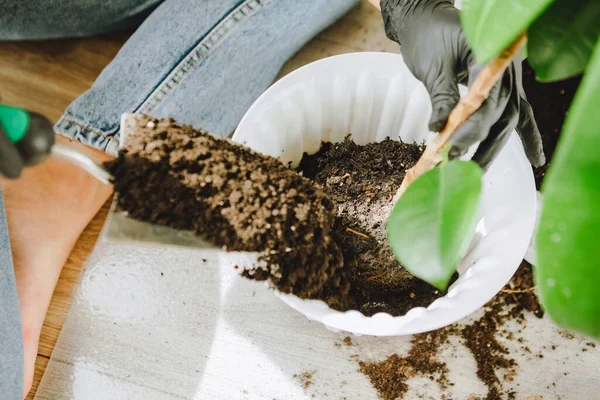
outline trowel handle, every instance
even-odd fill
[[[0,104],[0,126],[1,130],[11,143],[15,144],[23,160],[24,164],[28,166],[38,164],[48,157],[55,142],[55,135],[52,124],[49,120],[40,114],[28,111],[24,109]]]
[[[0,124],[9,140],[13,143],[19,142],[26,134],[29,129],[30,121],[30,114],[25,110],[0,104]]]
[[[66,161],[83,169],[89,173],[104,184],[111,185],[113,178],[110,173],[88,156],[72,147],[61,144],[55,144],[55,134],[51,122],[42,115],[19,108],[0,104],[0,135],[4,134],[10,142],[16,145],[19,153],[23,159],[24,165],[33,165],[44,161],[48,156],[52,155],[56,158]]]

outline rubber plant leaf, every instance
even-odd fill
[[[478,63],[485,64],[507,47],[541,15],[550,5],[554,0],[462,0],[461,23],[467,40],[476,57]]]
[[[466,252],[473,237],[477,223],[477,213],[482,191],[482,171],[475,162],[451,161],[446,162],[420,176],[411,184],[395,205],[390,215],[387,225],[388,240],[394,253],[402,265],[415,276],[442,290],[446,289],[449,281]]]
[[[568,115],[552,165],[546,177],[542,190],[544,202],[537,239],[538,264],[534,270],[534,276],[542,304],[553,320],[563,327],[595,337],[600,337],[600,291],[598,287],[600,280],[600,257],[598,253],[600,245],[600,114],[598,107],[600,103],[600,41],[598,41]]]
[[[600,35],[600,0],[557,0],[531,26],[528,31],[528,46],[529,61],[539,81],[558,81],[582,73],[588,63],[596,43]]]

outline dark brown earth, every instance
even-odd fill
[[[407,380],[416,376],[422,376],[438,383],[442,390],[452,385],[448,378],[448,368],[446,363],[438,361],[436,357],[442,345],[447,344],[449,335],[454,332],[449,329],[442,329],[436,331],[414,336],[411,340],[411,348],[406,358],[395,354],[380,362],[359,362],[361,372],[368,376],[372,384],[377,390],[380,397],[384,400],[393,400],[404,397],[409,388]]]
[[[463,327],[460,332],[465,346],[470,350],[477,363],[477,376],[488,388],[488,393],[484,400],[499,400],[505,398],[514,398],[515,394],[509,390],[503,392],[503,375],[509,382],[516,373],[517,362],[511,357],[508,350],[498,339],[501,333],[505,333],[501,329],[508,321],[517,320],[521,325],[526,322],[525,313],[530,313],[541,319],[544,314],[536,296],[531,265],[524,261],[509,283],[486,307],[484,315],[478,320],[471,324]],[[508,340],[515,339],[510,332],[505,332]]]
[[[399,264],[388,243],[386,233],[386,221],[393,204],[392,200],[404,177],[405,171],[416,163],[423,151],[421,146],[389,140],[360,146],[349,140],[337,144],[325,143],[317,154],[304,156],[298,169],[303,175],[315,181],[336,205],[337,213],[333,234],[334,240],[342,250],[344,261],[344,270],[351,284],[349,308],[359,310],[366,315],[372,315],[378,312],[386,312],[393,315],[402,315],[415,306],[425,307],[444,294],[425,282],[413,276]]]
[[[566,115],[581,80],[580,76],[557,82],[549,83],[541,83],[536,81],[534,72],[526,61],[523,64],[523,86],[528,100],[532,106],[537,124],[542,136],[544,149],[548,162],[543,166],[534,170],[537,185],[539,189],[549,166],[557,144],[559,135],[562,129]]]
[[[245,276],[258,280],[269,279],[281,291],[311,298],[325,298],[333,307],[342,308],[350,286],[339,272],[343,266],[341,252],[332,237],[336,205],[310,181],[284,166],[280,161],[167,119],[156,119],[146,116],[136,116],[136,125],[127,139],[126,148],[121,151],[117,159],[105,164],[115,178],[114,184],[119,208],[128,212],[130,217],[183,230],[191,230],[210,242],[230,250],[262,252],[259,265],[243,271]]]

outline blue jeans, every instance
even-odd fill
[[[227,135],[232,132],[249,106],[273,81],[284,62],[314,36],[352,8],[358,0],[32,0],[1,0],[2,12],[0,16],[0,40],[24,40],[84,36],[140,25],[112,62],[105,68],[91,88],[72,103],[54,127],[58,133],[116,156],[119,143],[119,116],[125,112],[147,113],[159,117],[169,117],[219,135]],[[0,192],[0,338],[7,346],[5,351],[0,344],[0,398],[20,398],[23,372],[20,317],[6,223]]]

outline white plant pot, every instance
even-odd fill
[[[264,93],[247,112],[233,137],[234,141],[244,144],[255,150],[278,158],[296,167],[304,153],[318,152],[322,141],[341,142],[349,133],[357,144],[380,141],[388,137],[399,138],[405,142],[423,142],[433,137],[427,127],[431,112],[430,98],[425,88],[409,71],[399,54],[375,53],[357,53],[332,57],[312,63],[284,77]],[[484,177],[484,189],[481,207],[484,224],[479,225],[479,234],[459,267],[460,278],[452,285],[447,295],[436,300],[427,308],[413,308],[406,315],[396,317],[383,313],[368,317],[355,310],[340,312],[329,308],[324,302],[316,300],[304,300],[292,295],[275,292],[277,296],[292,308],[332,329],[367,335],[385,336],[414,334],[433,330],[456,322],[484,305],[509,281],[523,259],[532,235],[536,213],[536,194],[533,174],[517,135],[514,132],[495,162]],[[235,262],[240,261],[237,254]]]

